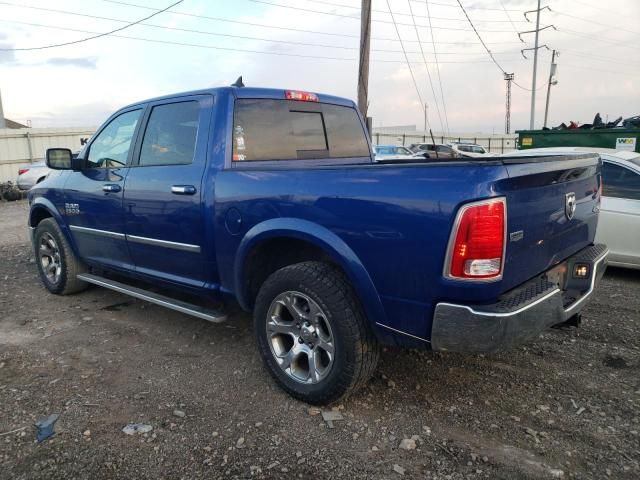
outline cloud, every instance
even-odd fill
[[[95,70],[97,65],[97,57],[79,58],[56,57],[49,59],[45,62],[46,65],[57,66],[71,66],[79,68],[83,68]]]

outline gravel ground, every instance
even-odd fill
[[[609,269],[597,294],[584,313],[582,328],[545,332],[537,342],[509,352],[487,355],[438,354],[408,350],[386,349],[375,377],[362,391],[333,408],[343,418],[330,423],[323,420],[322,412],[292,399],[275,387],[256,353],[249,314],[236,314],[225,324],[215,325],[98,288],[70,297],[51,296],[40,286],[24,227],[27,203],[0,204],[0,478],[344,478],[502,479],[591,478],[640,479],[640,272]],[[35,441],[35,421],[54,412],[60,414],[55,436],[40,444]],[[127,435],[121,430],[129,423],[146,423],[154,429],[146,434]]]

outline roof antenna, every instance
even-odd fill
[[[245,87],[244,82],[243,84],[242,76],[239,76],[235,83],[234,83],[230,86],[241,88],[241,87]]]

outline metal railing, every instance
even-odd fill
[[[410,133],[383,133],[374,131],[372,135],[372,142],[375,144],[390,144],[406,146],[419,143],[433,143],[434,139],[436,144],[446,144],[452,142],[463,142],[472,143],[480,145],[490,152],[495,153],[503,153],[516,150],[517,146],[516,144],[517,136],[510,137],[504,136],[485,137],[471,136],[452,136],[434,135],[433,140],[430,135],[426,134]]]

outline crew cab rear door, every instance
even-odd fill
[[[125,228],[129,249],[137,273],[149,277],[193,287],[203,287],[208,269],[203,255],[205,239],[202,181],[207,159],[207,145],[213,98],[210,94],[174,98],[150,103],[147,109],[136,149],[135,157],[126,180],[124,199]]]

